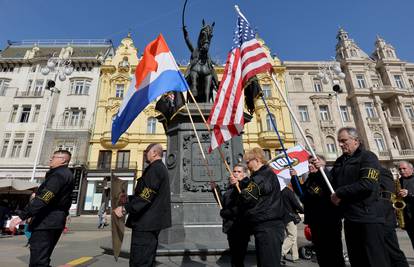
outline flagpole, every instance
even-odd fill
[[[306,135],[303,130],[292,109],[289,103],[281,89],[274,75],[274,73],[271,73],[271,76],[274,83],[278,91],[286,105],[291,115],[301,134],[307,146],[311,153],[314,158],[317,158],[316,154],[314,150],[306,137]],[[335,193],[334,192],[333,188],[322,166],[319,169],[331,193]]]
[[[190,95],[198,110],[209,133],[211,134],[211,130],[200,108],[191,91],[192,90],[188,90],[188,92]],[[232,171],[231,171],[230,167],[227,162],[224,156],[224,154],[220,147],[217,147],[218,150],[222,160],[225,165],[226,169],[229,173],[232,178],[235,178]],[[240,194],[241,192],[241,190],[239,186],[239,184],[237,181],[236,185],[236,189],[237,189]]]
[[[204,160],[205,166],[207,170],[208,175],[210,178],[211,181],[211,174],[210,170],[208,166],[208,161],[205,155],[204,151],[202,147],[201,142],[198,136],[197,131],[194,124],[193,119],[191,115],[190,111],[186,102],[185,101],[185,106],[187,110],[188,115],[196,137],[200,150]],[[218,192],[217,192],[216,188],[212,188],[213,192],[215,195],[217,199],[218,204],[221,210],[223,208],[222,205],[222,204],[218,196]],[[212,183],[212,182],[213,181],[209,182]]]

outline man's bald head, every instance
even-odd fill
[[[152,143],[147,147],[145,151],[146,161],[149,163],[151,163],[156,160],[161,159],[162,159],[163,153],[163,148],[161,144],[156,143]]]

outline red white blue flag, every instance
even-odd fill
[[[112,123],[112,137],[111,135],[112,144],[116,143],[120,137],[129,127],[135,119],[146,106],[160,96],[169,91],[178,91],[183,92],[189,89],[187,82],[179,70],[175,60],[161,33],[157,38],[146,46],[143,57],[136,69],[135,76],[131,82],[131,86],[125,96],[122,105]]]
[[[255,33],[245,17],[239,12],[237,20],[237,25],[235,30],[233,39],[234,43],[232,48],[228,55],[223,77],[218,90],[208,121],[212,128],[210,152],[233,137],[240,134],[244,126],[243,108],[244,104],[244,98],[243,89],[247,84],[248,80],[257,74],[269,71],[273,68],[264,50],[261,45],[255,37]]]

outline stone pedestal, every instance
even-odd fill
[[[166,244],[180,242],[207,243],[211,241],[225,240],[226,236],[222,232],[222,220],[219,215],[219,208],[211,192],[210,181],[215,181],[223,191],[228,183],[228,173],[217,149],[210,154],[206,153],[210,144],[210,135],[195,104],[189,103],[189,110],[191,114],[207,159],[207,163],[203,158],[189,117],[186,109],[181,110],[174,118],[166,130],[167,140],[167,146],[166,165],[170,174],[172,218],[173,227],[161,232],[159,241]],[[237,136],[221,147],[225,158],[230,166],[240,161],[243,155],[243,148],[241,136]],[[209,117],[212,103],[198,104],[206,119]],[[246,121],[250,121],[250,117],[246,113],[245,117]]]

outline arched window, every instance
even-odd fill
[[[294,86],[297,92],[298,91],[302,91],[304,90],[303,87],[303,83],[301,78],[294,78]]]
[[[154,134],[156,133],[156,125],[157,121],[156,118],[152,117],[149,117],[147,121],[147,133]]]
[[[271,120],[272,117],[275,122],[275,117],[272,113],[272,115],[267,114],[266,117],[266,126],[267,126],[266,130],[268,131],[272,131],[274,130],[273,127]]]
[[[384,140],[381,134],[377,133],[375,133],[374,136],[374,140],[376,144],[378,151],[381,152],[386,150],[386,146],[385,145]]]
[[[335,139],[329,136],[327,137],[326,138],[326,144],[327,152],[330,154],[336,154],[336,146]]]

